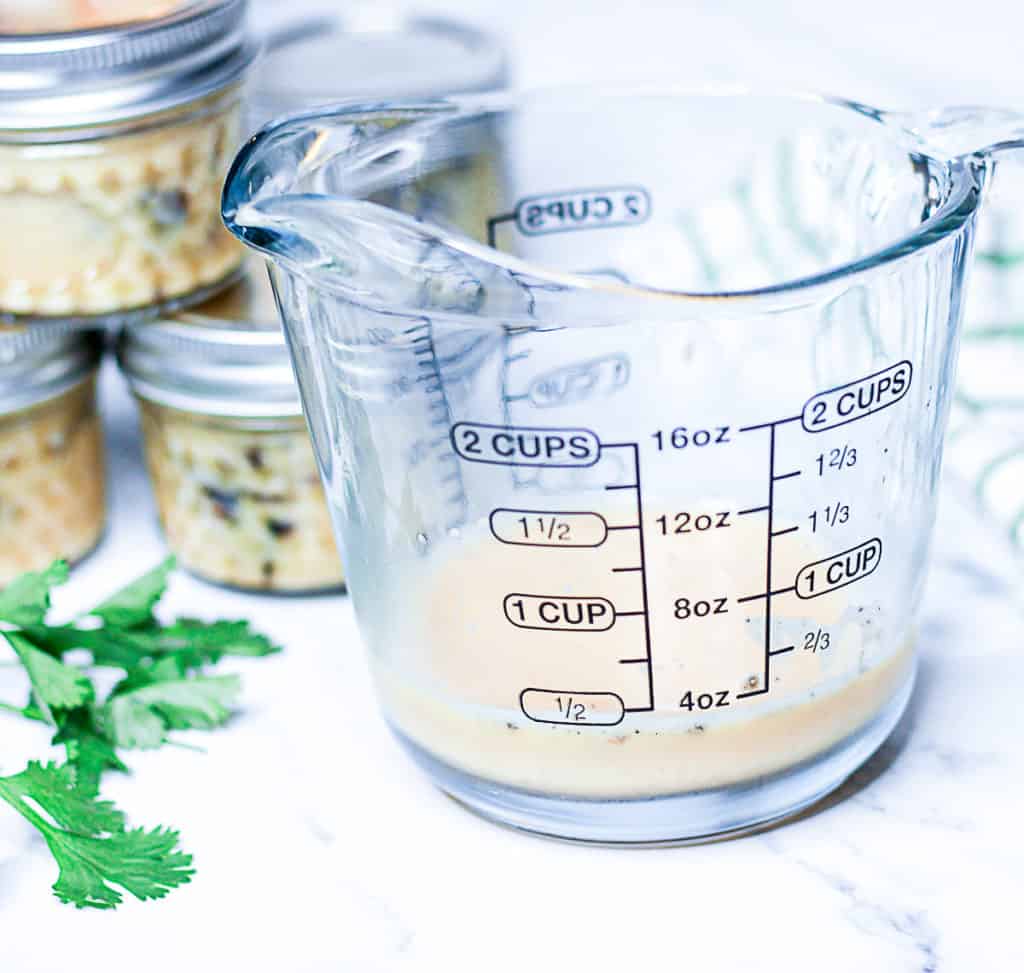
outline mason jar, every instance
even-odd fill
[[[291,367],[265,273],[251,275],[213,301],[177,318],[133,325],[122,331],[118,357],[139,404],[145,454],[163,533],[182,566],[206,580],[245,590],[286,593],[310,593],[341,588],[343,577],[329,515]]]
[[[82,332],[56,326],[44,329],[0,331],[0,539],[0,588],[25,571],[40,570],[59,557],[75,563],[92,550],[101,538],[105,524],[105,461],[102,431],[96,405],[95,377],[102,353],[102,336],[96,332]]]
[[[86,323],[144,314],[201,300],[227,284],[239,269],[243,255],[219,222],[219,197],[224,174],[241,137],[241,87],[255,54],[245,27],[246,0],[203,0],[193,3],[149,4],[149,18],[82,29],[80,20],[57,20],[39,10],[0,18],[0,220],[0,321],[17,322],[54,318]]]

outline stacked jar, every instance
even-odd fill
[[[0,363],[0,587],[27,570],[39,570],[58,557],[76,563],[100,542],[106,521],[105,456],[96,396],[96,377],[104,346],[103,324],[196,300],[229,282],[241,265],[241,254],[219,223],[219,193],[224,172],[239,141],[240,89],[255,50],[245,37],[245,0],[181,4],[159,0],[133,5],[113,0],[86,5],[44,0],[30,4],[4,4],[0,15]]]
[[[131,325],[122,333],[118,358],[139,403],[146,458],[163,533],[182,565],[205,579],[238,588],[283,593],[335,590],[344,583],[326,503],[266,270],[255,262],[242,282],[199,308],[155,322]],[[289,21],[274,32],[254,83],[249,115],[252,126],[275,114],[360,94],[421,97],[449,90],[473,90],[497,86],[505,78],[501,49],[484,34],[445,22],[411,19],[364,25],[325,6],[321,16],[298,26]],[[442,177],[402,196],[402,205],[412,213],[457,224],[471,223],[487,210],[491,173],[480,173],[478,194],[455,193]]]
[[[415,98],[498,87],[506,80],[503,52],[491,37],[459,23],[370,12],[310,0],[302,15],[263,5],[264,58],[254,73],[256,47],[246,23],[247,0],[89,0],[40,0],[0,9],[0,273],[0,533],[18,532],[0,560],[0,587],[22,570],[41,568],[58,556],[77,561],[100,540],[104,524],[104,465],[94,377],[104,345],[100,327],[120,325],[119,360],[136,398],[157,513],[168,545],[184,566],[203,579],[256,592],[336,591],[344,582],[325,498],[265,270],[242,265],[242,249],[220,223],[220,196],[224,175],[246,131],[276,114],[354,96]],[[478,194],[455,193],[442,176],[402,195],[403,209],[454,225],[473,223],[488,207],[494,172],[480,172]]]
[[[0,331],[0,539],[0,589],[23,572],[43,568],[58,557],[75,563],[91,551],[101,539],[105,523],[105,465],[101,427],[96,406],[96,374],[102,351],[102,335],[96,332],[78,332],[65,326]]]
[[[342,575],[326,504],[288,355],[266,274],[254,274],[220,297],[178,318],[129,326],[120,336],[119,361],[139,403],[145,454],[161,523],[167,542],[183,566],[205,579],[237,588],[287,593],[323,591],[341,587]]]
[[[246,0],[207,0],[185,4],[150,3],[151,18],[97,27],[94,20],[75,20],[72,12],[57,20],[46,1],[17,17],[6,13],[0,37],[0,220],[0,322],[74,321],[87,324],[140,316],[198,301],[229,281],[238,272],[243,255],[219,222],[219,198],[224,174],[240,139],[241,86],[256,53],[245,30]]]

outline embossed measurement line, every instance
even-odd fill
[[[768,598],[794,592],[796,587],[792,585],[784,588],[775,589],[770,592],[764,592],[736,599],[737,603],[744,603]]]
[[[740,432],[746,432],[772,428],[794,422],[801,421],[802,415],[798,415],[778,420],[738,428]]]
[[[504,223],[516,221],[516,212],[510,213],[501,214],[491,217],[487,221],[487,231],[488,245],[493,248],[496,246],[497,227]]]
[[[741,693],[737,693],[735,698],[741,699],[759,696],[768,693],[769,688],[766,686],[762,688]]]

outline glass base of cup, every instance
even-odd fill
[[[810,807],[837,788],[872,756],[895,728],[911,697],[914,677],[864,726],[840,743],[802,763],[775,774],[747,782],[702,791],[637,799],[584,799],[546,795],[514,788],[471,775],[442,762],[393,727],[393,732],[416,763],[437,786],[462,805],[489,820],[514,829],[546,837],[596,844],[632,846],[693,844],[740,836],[776,824]]]

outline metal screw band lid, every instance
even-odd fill
[[[98,366],[102,355],[104,337],[101,331],[81,331],[73,327],[54,324],[15,330],[0,330],[0,419],[60,395],[93,373]]]
[[[270,287],[255,274],[226,295],[177,318],[128,326],[122,332],[118,348],[119,362],[135,393],[143,399],[181,410],[206,415],[240,419],[275,419],[298,418],[303,412],[284,336],[276,318],[270,320],[263,291]]]
[[[267,52],[253,86],[254,122],[262,123],[277,115],[307,109],[312,105],[359,97],[415,98],[490,90],[504,86],[508,77],[505,51],[498,39],[467,24],[448,19],[411,16],[378,4],[360,5],[320,4],[303,8],[309,11],[309,20],[286,21],[284,26],[268,35]]]
[[[215,93],[237,82],[254,59],[255,48],[246,31],[247,0],[199,0],[161,18],[83,31],[40,34],[0,34],[0,89],[5,94],[0,103],[0,137],[80,128],[126,121],[170,109]]]

